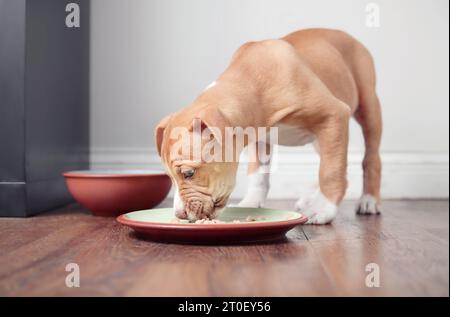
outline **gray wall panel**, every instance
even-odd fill
[[[89,2],[82,0],[75,1],[80,6],[81,20],[81,28],[69,28],[65,26],[65,8],[66,4],[73,1],[49,0],[27,0],[27,42],[26,57],[27,65],[26,88],[26,118],[27,122],[26,139],[27,155],[26,159],[27,175],[27,181],[31,182],[61,177],[61,172],[73,169],[85,168],[88,161],[89,125],[89,10]]]
[[[24,87],[25,51],[25,0],[0,0],[0,182],[10,182],[23,181],[25,177],[24,172]]]
[[[65,171],[77,169],[87,169],[89,165],[89,16],[90,6],[89,0],[66,1],[58,0],[0,0],[0,216],[27,216],[60,206],[72,201],[61,174]],[[65,24],[66,13],[65,8],[68,2],[75,2],[81,7],[81,28],[68,28]]]

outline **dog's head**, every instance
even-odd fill
[[[238,163],[234,161],[226,162],[225,157],[224,135],[227,122],[222,113],[216,108],[208,107],[198,112],[181,111],[163,119],[155,129],[155,136],[158,152],[172,181],[176,188],[174,204],[175,213],[178,218],[193,220],[208,218],[213,219],[223,210],[234,187]]]

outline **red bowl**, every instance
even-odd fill
[[[103,216],[114,217],[128,212],[152,208],[162,202],[170,190],[171,186],[171,179],[163,172],[126,170],[124,171],[92,171],[74,171],[63,173],[66,183],[70,192],[77,202],[91,211],[95,216]]]

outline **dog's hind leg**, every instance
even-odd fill
[[[375,92],[373,95],[364,100],[365,104],[361,104],[355,115],[356,120],[360,123],[364,137],[365,143],[365,153],[363,161],[363,193],[356,209],[357,213],[364,214],[376,214],[381,212],[381,199],[380,195],[381,177],[381,160],[379,152],[382,128],[381,125],[381,112],[379,102]]]
[[[354,116],[357,121],[361,126],[365,143],[365,153],[363,161],[363,193],[359,202],[356,208],[356,212],[360,214],[377,214],[381,212],[381,199],[380,195],[381,177],[381,161],[379,151],[382,132],[382,120],[380,103],[375,90],[375,72],[372,59],[369,55],[365,54],[358,60],[365,65],[360,65],[359,70],[355,77],[356,77],[359,93],[359,106]]]
[[[256,208],[264,206],[269,190],[270,184],[269,185],[270,171],[270,164],[271,146],[268,144],[259,142],[254,145],[256,149],[256,153],[264,153],[261,151],[265,151],[263,156],[267,156],[263,159],[259,154],[249,158],[248,169],[248,182],[247,191],[243,199],[238,204],[239,207],[254,207]]]

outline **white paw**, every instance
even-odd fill
[[[264,206],[268,194],[269,188],[269,173],[265,172],[262,170],[248,176],[248,189],[246,194],[242,200],[236,206],[242,207],[259,208]],[[262,169],[262,167],[259,168]]]
[[[335,217],[339,208],[335,204],[331,202],[318,190],[312,194],[301,198],[296,202],[295,206],[296,210],[308,218],[307,224],[326,224],[331,222]]]
[[[259,191],[256,191],[248,192],[244,198],[237,204],[238,207],[259,208],[263,207],[264,206],[267,194],[267,191],[263,190]]]
[[[377,201],[375,197],[369,194],[364,194],[360,199],[357,205],[356,209],[356,213],[359,214],[369,215],[370,214],[380,214],[382,210],[381,211],[381,207],[377,202]]]

